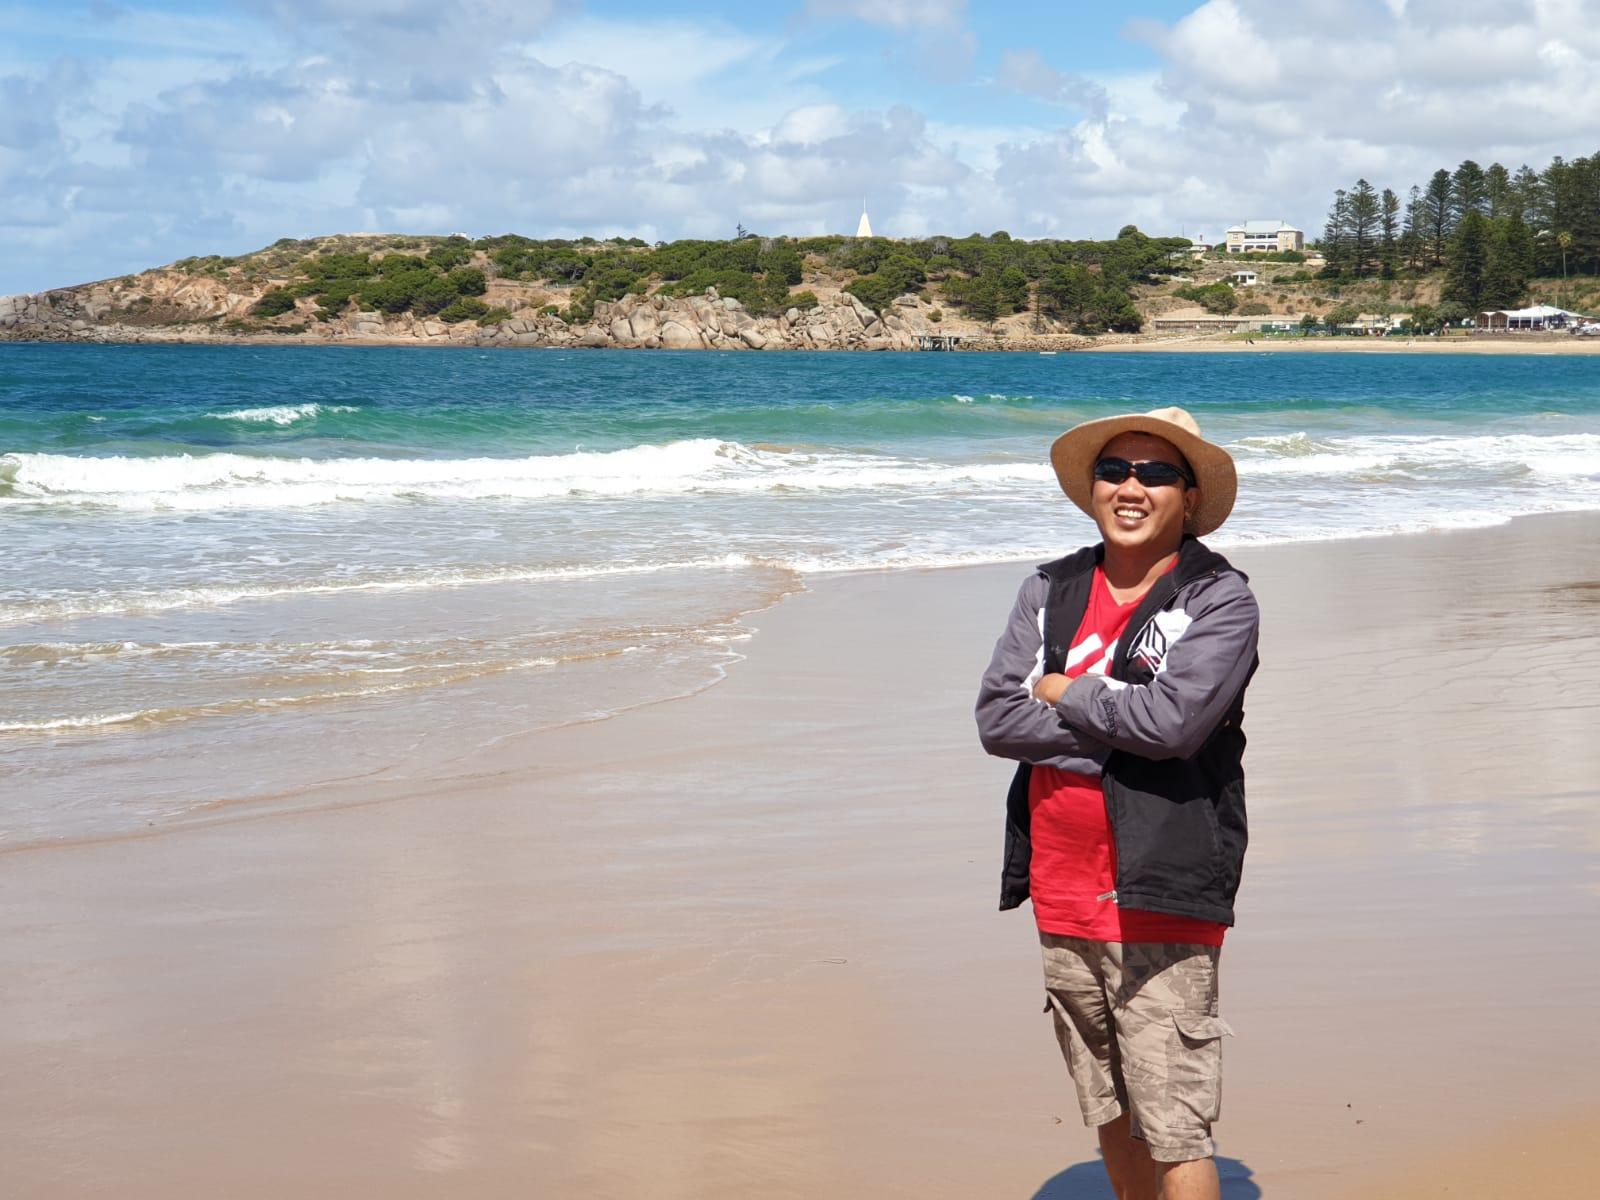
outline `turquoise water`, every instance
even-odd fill
[[[974,439],[1026,440],[1066,418],[1095,415],[1121,400],[1138,407],[1180,402],[1201,420],[1287,422],[1300,420],[1357,433],[1417,432],[1543,415],[1593,419],[1600,411],[1600,377],[1588,358],[1448,356],[1096,354],[1050,358],[1028,354],[872,355],[555,352],[509,356],[501,352],[375,348],[127,347],[0,346],[0,446],[6,452],[150,456],[177,451],[430,458],[567,453],[578,443],[600,451],[700,437],[898,449]]]
[[[0,345],[0,506],[10,570],[0,590],[0,754],[32,796],[0,840],[59,836],[181,815],[214,802],[321,786],[338,777],[411,771],[494,738],[615,710],[617,671],[626,668],[634,701],[681,693],[714,681],[749,629],[742,620],[818,572],[945,565],[1049,555],[1093,538],[1090,523],[1064,502],[1044,460],[1049,440],[1072,423],[1111,412],[1181,404],[1239,460],[1241,501],[1216,543],[1307,540],[1489,524],[1526,512],[1600,508],[1600,365],[1590,358],[1275,354],[748,354],[247,347],[107,347]],[[332,740],[340,752],[284,757],[283,748]]]

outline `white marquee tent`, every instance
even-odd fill
[[[1549,305],[1536,305],[1527,308],[1508,310],[1492,310],[1478,313],[1476,325],[1479,329],[1492,330],[1536,330],[1561,329],[1585,321],[1584,317],[1580,314]]]

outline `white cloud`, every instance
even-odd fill
[[[1017,92],[1053,103],[1071,105],[1085,110],[1095,117],[1103,119],[1107,112],[1107,92],[1103,86],[1084,76],[1059,71],[1045,62],[1037,50],[1007,51],[1002,57],[995,76],[997,84]]]
[[[768,64],[781,51],[781,45],[715,21],[664,19],[627,21],[586,16],[556,24],[527,43],[529,55],[554,66],[569,63],[600,64],[627,78],[636,89],[684,114],[714,104],[726,111],[731,105],[713,89],[706,89],[707,82],[735,68]]]
[[[847,232],[867,195],[876,228],[905,235],[1007,228],[1016,236],[1108,236],[1130,220],[1153,232],[1216,231],[1243,217],[1283,217],[1316,232],[1333,190],[1361,176],[1399,191],[1468,156],[1513,167],[1592,151],[1600,93],[1600,0],[1536,0],[1521,6],[1448,0],[1370,3],[1355,20],[1347,3],[1305,3],[1292,16],[1270,0],[1210,0],[1170,26],[1145,23],[1136,32],[1160,57],[1160,69],[1115,76],[1088,75],[1030,49],[1010,50],[990,81],[928,88],[919,105],[847,91],[839,66],[881,65],[881,37],[864,51],[817,34],[823,18],[869,23],[915,63],[958,62],[973,43],[963,2],[814,0],[789,34],[752,33],[713,21],[603,19],[554,0],[252,0],[248,18],[179,18],[147,12],[101,14],[105,36],[125,39],[124,55],[28,63],[0,77],[0,153],[2,292],[115,273],[193,253],[236,252],[282,237],[363,228],[573,235],[624,231],[650,237],[726,236],[738,221],[763,233]],[[59,38],[63,20],[34,10],[24,24],[32,37]]]
[[[1084,192],[1111,194],[1132,174],[1148,173],[1147,190],[1163,194],[1159,210],[1165,226],[1219,227],[1239,218],[1283,216],[1316,233],[1333,190],[1361,176],[1399,192],[1466,158],[1541,166],[1557,153],[1570,156],[1592,150],[1592,113],[1600,110],[1600,7],[1596,0],[1539,0],[1523,6],[1441,0],[1413,0],[1353,13],[1347,3],[1296,5],[1291,21],[1281,5],[1267,0],[1211,0],[1169,28],[1143,23],[1138,32],[1165,60],[1156,80],[1109,85],[1111,118],[1101,129],[1085,126],[1057,132],[1050,145],[1017,146],[1008,163],[1015,187],[1039,186],[1040,178]],[[1131,212],[1141,202],[1131,187],[1126,197]],[[1040,173],[1046,160],[1057,164],[1053,173]],[[1148,87],[1150,103],[1137,98]]]
[[[969,75],[978,46],[977,36],[966,24],[966,0],[806,0],[805,12],[814,18],[844,18],[903,35],[905,58],[929,77],[945,82],[957,82]]]
[[[965,29],[966,0],[808,0],[806,7],[811,14],[821,16],[845,16],[869,24],[904,33],[917,33],[930,30]]]

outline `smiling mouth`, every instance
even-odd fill
[[[1134,508],[1120,506],[1114,509],[1114,515],[1120,519],[1136,521],[1141,521],[1147,518],[1149,514],[1145,511]]]

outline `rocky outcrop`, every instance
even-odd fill
[[[881,315],[845,292],[806,309],[792,307],[778,316],[753,316],[736,298],[719,296],[714,289],[690,297],[629,296],[596,304],[591,321],[573,326],[557,316],[526,310],[509,319],[483,326],[471,321],[447,323],[436,318],[358,310],[327,321],[317,319],[315,303],[303,299],[294,311],[266,321],[252,317],[253,306],[270,284],[233,291],[221,280],[156,270],[139,277],[32,295],[0,298],[0,340],[123,342],[223,342],[243,339],[283,341],[463,344],[485,346],[747,350],[901,350],[915,348],[917,335],[934,329],[918,311],[917,297],[907,297]]]
[[[16,340],[49,340],[54,341],[84,339],[95,325],[75,302],[71,292],[0,297],[0,337]]]
[[[610,345],[631,348],[698,349],[911,349],[916,344],[913,323],[896,314],[881,318],[848,293],[808,310],[793,308],[778,316],[755,317],[735,298],[721,297],[713,290],[694,297],[628,296],[614,302],[597,304],[592,328],[604,328]],[[921,318],[915,318],[916,325],[925,325]]]

